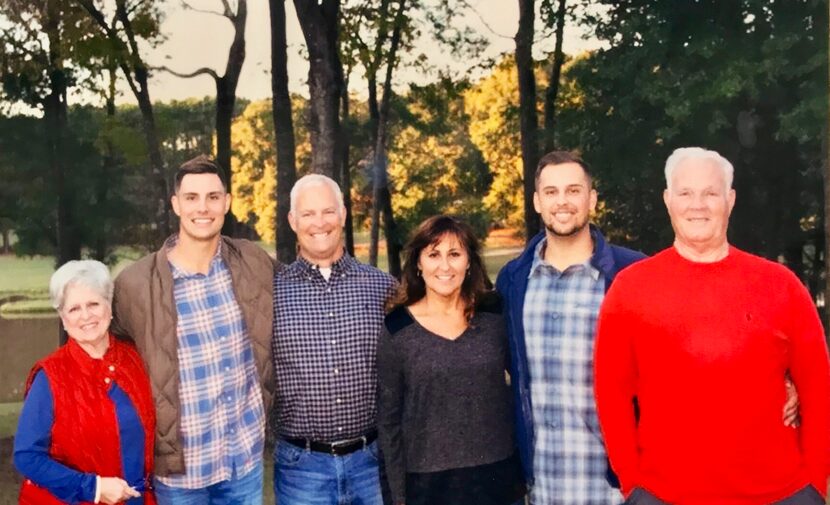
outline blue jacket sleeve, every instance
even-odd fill
[[[95,474],[86,474],[72,469],[53,459],[48,453],[51,442],[51,430],[54,419],[52,396],[48,379],[43,371],[39,371],[35,378],[23,405],[14,442],[14,452],[13,457],[15,466],[24,477],[47,490],[60,500],[72,504],[94,501],[95,496],[96,478]]]

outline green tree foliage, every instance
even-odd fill
[[[735,164],[738,200],[730,229],[730,239],[739,246],[773,259],[782,258],[797,272],[803,273],[805,244],[821,250],[821,141],[827,113],[827,2],[820,1],[769,2],[746,0],[739,2],[704,1],[625,3],[604,1],[605,14],[589,20],[597,36],[609,46],[574,64],[569,76],[578,83],[582,106],[570,118],[563,134],[566,146],[580,147],[597,172],[600,195],[606,202],[605,225],[613,238],[652,252],[670,244],[671,232],[661,199],[663,162],[674,148],[697,144],[718,150]]]
[[[18,239],[14,250],[19,254],[52,254],[56,245],[56,182],[49,168],[46,154],[39,143],[31,140],[45,137],[43,123],[39,119],[25,116],[0,119],[0,172],[4,180],[0,215],[13,218]],[[66,140],[65,152],[73,167],[72,176],[66,179],[66,191],[72,195],[70,213],[82,217],[74,224],[74,232],[81,247],[92,247],[101,236],[106,236],[115,243],[129,243],[127,235],[122,232],[125,223],[132,215],[133,207],[125,197],[130,193],[125,185],[130,175],[128,171],[116,171],[102,181],[100,143],[104,129],[104,112],[100,109],[76,106],[69,110],[68,126],[73,135]],[[112,196],[105,201],[100,200],[97,190],[100,183],[106,184]]]
[[[484,206],[497,223],[522,231],[525,226],[521,148],[518,110],[519,104],[518,78],[513,56],[505,56],[494,68],[490,75],[483,78],[464,93],[465,111],[470,119],[468,125],[470,138],[480,151],[493,176],[492,186],[483,200]],[[547,82],[542,68],[536,67],[536,81],[540,83]],[[537,96],[537,113],[541,115],[542,107],[541,99]]]
[[[261,100],[250,103],[233,122],[234,135],[231,146],[233,154],[231,165],[233,174],[231,191],[233,195],[231,210],[239,222],[252,227],[264,242],[275,243],[277,226],[288,226],[288,223],[276,223],[276,155],[274,143],[274,126],[271,114],[271,100]],[[309,172],[311,164],[311,147],[309,134],[302,121],[295,120],[296,152],[296,160],[299,177]],[[295,94],[292,98],[292,109],[294,114],[299,117],[307,111],[308,102],[303,98]]]
[[[472,141],[467,126],[470,120],[465,111],[463,94],[469,85],[465,82],[457,83],[445,77],[435,83],[420,87],[412,85],[405,101],[406,110],[401,114],[402,126],[393,134],[389,160],[390,180],[394,190],[393,210],[403,233],[407,234],[422,221],[432,215],[445,213],[459,215],[473,225],[480,236],[485,236],[490,222],[489,214],[480,204],[490,184],[489,172],[480,152]]]

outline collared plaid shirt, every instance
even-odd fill
[[[538,505],[608,505],[622,503],[623,496],[607,482],[607,459],[596,412],[593,388],[593,353],[596,322],[605,287],[605,277],[588,262],[572,266],[561,272],[543,260],[545,239],[536,248],[529,276],[524,308],[523,318],[529,368],[532,410],[534,421],[534,485],[531,491],[531,502]]]
[[[332,265],[329,281],[321,275],[318,267],[301,258],[277,273],[274,282],[274,336],[272,341],[276,376],[276,424],[279,436],[291,438],[309,438],[316,441],[330,442],[360,437],[376,427],[376,390],[377,386],[376,355],[377,340],[384,320],[386,302],[398,285],[391,276],[373,267],[366,266],[346,254]]]
[[[260,386],[250,342],[242,314],[234,294],[230,272],[217,249],[207,275],[187,273],[171,263],[174,285],[174,298],[178,315],[177,325],[180,386],[181,430],[184,443],[185,474],[158,479],[167,486],[190,489],[202,488],[237,476],[245,475],[262,461],[265,419]]]

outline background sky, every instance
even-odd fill
[[[201,67],[210,67],[222,74],[232,36],[231,23],[223,17],[193,11],[175,4],[167,12],[161,28],[167,39],[148,54],[148,63],[157,66],[165,65],[179,72],[190,72]],[[247,55],[238,87],[238,96],[253,99],[270,97],[270,41],[268,0],[248,0]],[[474,9],[463,21],[491,40],[486,55],[493,57],[505,52],[512,52],[515,47],[513,38],[518,25],[518,3],[514,0],[469,0]],[[216,94],[213,79],[208,76],[183,79],[161,72],[155,72],[151,81],[150,93],[155,102]],[[304,43],[291,0],[286,0],[290,90],[307,95],[306,83],[308,68],[307,62],[299,55]],[[447,68],[457,72],[466,72],[466,65],[444,52],[426,33],[417,43],[415,54],[423,52],[429,55],[429,62],[437,68]],[[584,40],[578,28],[566,27],[563,50],[570,54],[597,47],[596,41]],[[397,83],[428,82],[430,76],[416,70],[401,68],[396,77]],[[190,0],[189,4],[196,8],[215,11],[221,9],[221,0]],[[553,39],[536,40],[537,56],[553,49]],[[352,75],[350,90],[361,92],[363,84],[362,74]],[[130,92],[122,92],[121,102],[133,102]]]

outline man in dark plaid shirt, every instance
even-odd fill
[[[344,251],[341,239],[346,213],[339,187],[331,178],[313,173],[300,179],[292,189],[289,223],[298,237],[299,258],[274,276],[274,324],[273,351],[277,375],[276,408],[275,492],[279,504],[382,504],[376,438],[376,344],[385,313],[385,304],[396,288],[396,281],[386,273],[358,262]]]

